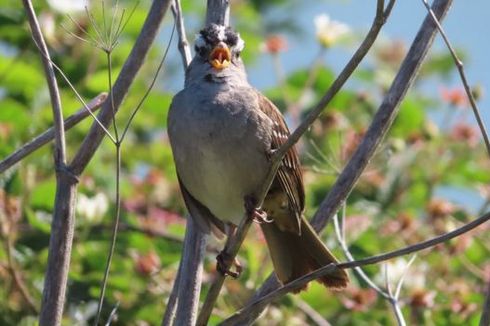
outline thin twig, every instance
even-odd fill
[[[426,0],[422,0],[431,17],[433,21],[436,25],[447,47],[450,52],[456,66],[458,70],[461,80],[473,111],[474,115],[479,127],[484,140],[488,155],[490,156],[490,141],[486,129],[485,125],[480,115],[480,111],[477,104],[467,80],[463,64],[456,53],[444,31],[439,21],[430,7]]]
[[[55,145],[54,154],[54,163],[57,170],[63,169],[66,162],[66,148],[64,131],[63,116],[60,95],[53,66],[51,62],[47,46],[44,40],[37,18],[30,0],[23,0],[23,4],[27,14],[29,23],[32,33],[32,38],[38,46],[42,61],[49,90],[53,115],[55,139],[54,140]]]
[[[295,296],[294,301],[296,305],[315,325],[320,326],[331,326],[331,323],[330,323],[320,314],[306,302],[300,298]]]
[[[152,80],[145,93],[136,106],[128,120],[126,124],[123,132],[120,139],[120,142],[123,142],[131,124],[134,118],[140,109],[153,88],[155,84],[159,74],[167,57],[174,34],[175,29],[175,25],[174,23],[170,37],[169,41],[166,48],[163,56],[157,68]]]
[[[397,300],[398,300],[400,295],[401,289],[405,279],[408,274],[408,270],[415,260],[417,256],[415,255],[413,255],[409,260],[405,267],[405,268],[397,284],[397,286],[394,294],[394,298]]]
[[[404,318],[398,303],[398,297],[392,293],[391,286],[389,282],[388,273],[388,269],[387,265],[384,266],[385,274],[385,285],[386,291],[382,289],[366,274],[361,267],[357,267],[353,268],[357,274],[367,285],[373,289],[386,300],[390,303],[399,326],[406,325]],[[349,250],[345,238],[345,232],[344,228],[341,229],[338,216],[339,214],[334,215],[334,227],[336,236],[339,243],[348,261],[355,261],[354,257]],[[344,204],[341,211],[341,217],[342,225],[345,225],[345,213],[346,205]],[[403,280],[403,276],[398,284],[401,286]]]
[[[192,59],[189,43],[186,36],[184,21],[182,13],[181,5],[179,0],[174,0],[172,3],[171,8],[177,27],[179,38],[178,48],[180,52],[183,65],[185,71],[189,65]]]
[[[90,109],[88,105],[85,101],[81,95],[76,89],[75,87],[71,82],[66,75],[59,66],[54,63],[50,58],[46,58],[51,61],[50,62],[51,64],[58,72],[63,78],[70,88],[72,90],[79,101],[92,117],[94,120],[105,133],[113,143],[116,143],[116,140],[105,126],[100,122],[98,118]],[[40,48],[36,41],[34,41],[35,45],[39,48]]]
[[[371,265],[401,256],[427,249],[448,241],[472,230],[490,220],[490,212],[452,231],[422,242],[386,253],[350,262],[346,262],[335,264],[330,264],[320,268],[285,285],[248,305],[244,308],[238,311],[229,318],[220,324],[223,325],[240,325],[251,316],[261,312],[267,305],[283,296],[292,290],[300,288],[304,286],[309,282],[313,280],[335,272],[336,268],[345,269],[350,269],[356,267]]]
[[[115,141],[116,153],[116,184],[115,205],[116,209],[110,247],[100,291],[97,312],[94,325],[97,326],[99,323],[104,302],[106,289],[110,273],[111,266],[114,255],[119,227],[121,215],[120,179],[121,175],[121,148],[126,134],[134,118],[151,91],[154,85],[167,56],[173,36],[175,28],[175,23],[164,55],[154,75],[150,85],[132,113],[125,126],[123,133],[120,138],[115,116],[116,112],[114,105],[114,93],[111,91],[110,96],[112,119],[116,142]],[[106,50],[106,55],[108,67],[108,82],[109,91],[113,88],[112,79],[112,51],[117,43],[118,39],[111,39],[112,31],[106,32],[105,18],[104,16],[104,29],[109,39],[108,43],[114,44]],[[120,35],[119,31],[115,35]],[[125,23],[122,28],[124,28]]]
[[[109,252],[107,259],[102,282],[100,289],[99,299],[98,303],[97,312],[94,325],[98,326],[100,319],[104,301],[105,297],[105,293],[106,289],[112,261],[114,254],[116,243],[120,218],[121,207],[120,188],[120,181],[121,159],[121,144],[119,141],[116,145],[116,193],[115,195],[116,201],[115,205],[116,209],[114,225],[112,231],[111,242]]]
[[[388,293],[382,289],[375,283],[370,279],[368,275],[364,273],[361,267],[355,267],[354,270],[362,281],[364,281],[368,286],[376,291],[380,295],[385,299],[389,299],[390,297],[389,293]],[[345,241],[341,236],[341,231],[339,226],[338,217],[338,213],[334,218],[333,222],[336,236],[342,250],[348,261],[356,261],[352,255],[349,250]]]
[[[40,148],[54,139],[55,134],[54,132],[54,128],[50,128],[45,131],[28,142],[19,148],[0,162],[0,174],[4,172],[27,156]],[[64,121],[64,125],[65,131],[70,129],[89,116],[89,112],[84,106],[75,113],[66,119]],[[107,97],[107,93],[102,93],[86,104],[90,111],[94,112],[98,110]]]

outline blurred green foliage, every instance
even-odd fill
[[[490,202],[488,160],[461,89],[446,90],[439,94],[419,86],[425,81],[444,80],[455,71],[449,55],[437,53],[428,58],[414,88],[408,93],[390,133],[347,201],[345,229],[351,253],[359,259],[412,244],[452,229],[486,211]],[[104,319],[118,305],[116,325],[159,325],[178,265],[185,226],[185,209],[180,196],[165,129],[167,111],[173,94],[166,87],[182,76],[180,61],[167,62],[163,73],[138,114],[123,145],[122,180],[123,217],[104,308]],[[0,176],[0,325],[35,325],[41,297],[55,191],[55,184],[50,146],[46,146]],[[307,216],[313,214],[360,141],[404,55],[404,48],[400,41],[381,45],[371,52],[371,65],[363,64],[355,74],[353,84],[338,94],[299,145],[303,161],[307,196]],[[401,295],[400,304],[409,325],[477,325],[481,307],[484,281],[490,273],[488,225],[478,230],[421,253],[410,268]],[[114,146],[105,140],[80,180],[77,210],[77,224],[70,269],[64,325],[85,325],[93,321],[110,240],[114,212],[115,166]],[[20,2],[1,0],[0,8],[0,159],[51,125],[50,102],[38,54],[32,40]],[[395,323],[389,304],[352,274],[352,285],[345,291],[333,294],[315,283],[298,296],[288,296],[269,309],[258,325],[302,325],[312,323],[308,313],[301,304],[309,305],[333,325],[391,325]],[[66,14],[41,1],[35,4],[52,57],[86,100],[108,89],[108,66],[103,52],[73,36],[85,37]],[[248,45],[243,56],[247,64],[269,55],[280,67],[283,48],[271,51],[268,35],[278,32],[282,38],[302,32],[291,17],[272,17],[267,13],[277,6],[294,9],[292,0],[234,2],[232,9],[233,20]],[[280,107],[292,127],[311,109],[335,78],[334,68],[324,63],[327,50],[315,65],[305,62],[304,67],[286,75],[279,85],[262,91]],[[227,280],[210,324],[215,324],[242,306],[272,270],[260,230],[254,226],[240,252],[246,270],[239,280]],[[171,25],[167,19],[162,28],[164,32],[150,54],[117,117],[118,125],[122,128],[150,83],[167,42]],[[117,76],[144,21],[149,4],[146,0],[137,6],[113,53],[112,76]],[[72,158],[92,123],[90,118],[67,132],[68,152]],[[215,270],[215,255],[224,243],[212,238],[205,264],[204,293]],[[189,36],[204,18],[204,1],[193,5],[183,2],[184,12],[191,24]],[[59,77],[65,116],[72,114],[81,106],[67,84]],[[404,259],[388,263],[390,281],[394,287],[403,268]],[[383,267],[366,267],[366,272],[379,286],[384,286]],[[93,36],[95,32],[83,11],[70,16]],[[326,242],[342,258],[332,232],[327,230]],[[102,19],[100,3],[93,1],[91,9],[97,21]],[[119,6],[132,10],[133,1],[121,1]]]

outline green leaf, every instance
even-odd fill
[[[51,229],[50,221],[43,219],[40,218],[40,215],[30,209],[26,209],[26,216],[29,223],[32,227],[44,233],[49,234]]]
[[[33,210],[38,210],[36,209],[44,210],[49,212],[53,210],[56,190],[56,185],[54,180],[47,180],[36,185],[32,192],[31,197],[30,204]]]

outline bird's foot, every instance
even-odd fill
[[[269,219],[267,214],[263,209],[259,208],[256,207],[257,202],[255,198],[252,196],[246,196],[244,199],[245,205],[245,209],[248,217],[258,224],[268,223],[272,223],[274,221],[271,219]]]
[[[229,276],[235,279],[239,277],[243,269],[242,265],[241,264],[237,258],[233,258],[224,250],[220,252],[216,258],[217,262],[216,268],[221,274],[225,276]],[[234,264],[235,268],[235,271],[232,271],[231,268]]]

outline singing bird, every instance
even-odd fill
[[[282,115],[273,103],[248,83],[244,66],[240,56],[245,44],[239,34],[229,27],[212,24],[200,31],[195,42],[195,55],[186,72],[184,88],[173,99],[168,116],[168,132],[182,194],[187,207],[195,221],[204,232],[224,233],[238,225],[245,214],[255,207],[258,193],[271,166],[271,156],[288,138],[290,133]],[[277,278],[284,284],[337,260],[322,242],[304,216],[305,196],[301,167],[297,151],[293,146],[285,155],[262,206],[262,212],[256,211],[254,216],[259,222],[267,243]],[[326,286],[335,289],[345,288],[349,280],[345,270],[337,270],[332,274],[317,280]]]

